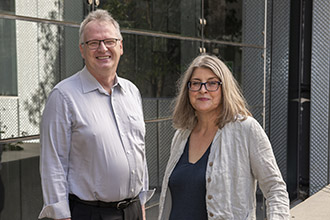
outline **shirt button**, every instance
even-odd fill
[[[212,167],[213,166],[213,162],[210,162],[209,165],[210,166]]]
[[[127,151],[127,154],[130,154],[130,151]]]
[[[133,169],[132,174],[135,174],[135,170],[134,171]]]
[[[134,192],[134,189],[132,187],[131,192]]]
[[[210,200],[214,197],[212,195],[208,195],[208,199]]]
[[[215,216],[214,215],[214,214],[210,212],[209,215],[211,217]]]
[[[211,178],[210,177],[206,180],[209,182],[211,182]]]

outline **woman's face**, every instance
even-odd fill
[[[199,91],[193,91],[189,90],[189,99],[192,106],[195,110],[197,114],[206,114],[211,116],[214,115],[214,116],[218,115],[220,110],[219,106],[221,103],[222,91],[221,84],[216,91],[208,91],[203,84]],[[198,83],[203,83],[207,82],[211,84],[215,83],[220,82],[219,78],[209,69],[200,67],[195,69],[190,80],[193,84],[198,85]]]

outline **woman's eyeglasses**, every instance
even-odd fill
[[[187,84],[190,91],[200,91],[203,85],[204,85],[206,90],[210,92],[212,92],[217,91],[220,86],[223,83],[219,81],[209,81],[202,83],[204,82],[196,81],[189,81],[188,84]]]

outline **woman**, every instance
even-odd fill
[[[267,211],[267,219],[289,219],[289,201],[285,183],[277,166],[270,143],[264,131],[247,109],[245,101],[232,74],[223,62],[216,57],[204,54],[195,58],[180,80],[179,93],[175,101],[173,120],[174,126],[177,130],[172,140],[171,153],[164,176],[160,200],[159,219],[184,220],[222,219],[231,220],[256,219],[256,188],[257,180],[266,199]]]

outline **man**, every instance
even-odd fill
[[[82,23],[79,30],[81,55],[85,61],[85,67],[79,72],[56,85],[48,98],[43,115],[41,126],[41,145],[40,168],[44,201],[44,206],[38,218],[48,217],[54,219],[79,220],[104,219],[102,220],[123,219],[135,220],[144,218],[144,203],[151,197],[152,191],[148,191],[148,179],[144,143],[145,127],[140,94],[138,90],[131,82],[117,76],[116,72],[120,57],[123,53],[123,43],[118,23],[104,10],[97,10],[90,13]]]

